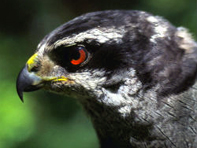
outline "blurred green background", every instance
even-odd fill
[[[189,29],[192,33],[195,39],[197,35],[197,9],[196,0],[110,0],[82,0],[84,1],[76,0],[1,0],[0,3],[0,83],[0,148],[84,148],[98,148],[98,141],[94,130],[90,122],[79,104],[71,98],[67,98],[42,91],[34,92],[25,94],[25,104],[21,103],[15,89],[15,83],[18,73],[28,59],[33,53],[40,40],[48,33],[63,23],[77,16],[87,12],[111,9],[131,9],[147,11],[157,15],[163,16],[176,26],[184,26]]]

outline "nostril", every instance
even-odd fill
[[[37,65],[34,65],[30,70],[30,72],[35,72],[39,71],[39,67],[41,66]]]

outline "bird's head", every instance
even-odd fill
[[[124,12],[119,14],[118,11],[110,14],[107,10],[107,12],[99,12],[87,14],[79,17],[61,26],[48,35],[40,42],[34,55],[30,57],[25,66],[21,71],[18,77],[17,84],[17,90],[21,99],[23,99],[23,91],[31,91],[43,88],[55,92],[77,97],[81,96],[86,97],[91,96],[98,96],[102,95],[103,89],[115,89],[115,87],[124,82],[128,76],[132,76],[134,71],[131,72],[131,66],[133,62],[129,49],[130,49],[129,40],[131,40],[130,34],[134,27],[126,23],[126,19],[130,19],[130,17],[123,16]]]
[[[79,98],[87,98],[92,97],[100,98],[107,93],[111,93],[111,95],[119,95],[124,96],[125,92],[132,94],[141,90],[146,90],[158,85],[163,86],[156,90],[159,94],[178,93],[186,89],[194,82],[195,78],[196,68],[195,57],[192,57],[194,50],[192,39],[188,41],[183,35],[186,31],[175,28],[171,24],[159,17],[156,17],[144,12],[136,11],[104,11],[100,12],[89,13],[76,18],[62,25],[49,34],[40,42],[34,55],[29,59],[20,73],[17,80],[17,90],[21,99],[23,99],[22,92],[35,90],[42,88],[55,92]],[[185,86],[176,87],[183,84]],[[179,65],[184,65],[184,68]]]

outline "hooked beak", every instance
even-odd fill
[[[28,92],[37,90],[42,87],[42,79],[40,78],[32,72],[29,72],[27,68],[27,64],[20,72],[17,78],[17,82],[16,89],[17,87],[17,92],[22,102],[23,102],[23,92]]]

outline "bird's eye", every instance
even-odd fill
[[[87,58],[87,52],[85,48],[86,47],[84,47],[78,46],[80,47],[76,47],[75,51],[76,50],[75,55],[73,55],[73,59],[71,59],[70,63],[73,65],[79,65],[83,63]]]
[[[61,46],[57,48],[50,53],[49,54],[50,58],[55,61],[58,65],[60,65],[65,68],[69,71],[74,71],[80,67],[84,66],[89,60],[90,59],[90,55],[84,46],[80,45],[82,46],[71,46],[69,47]]]

